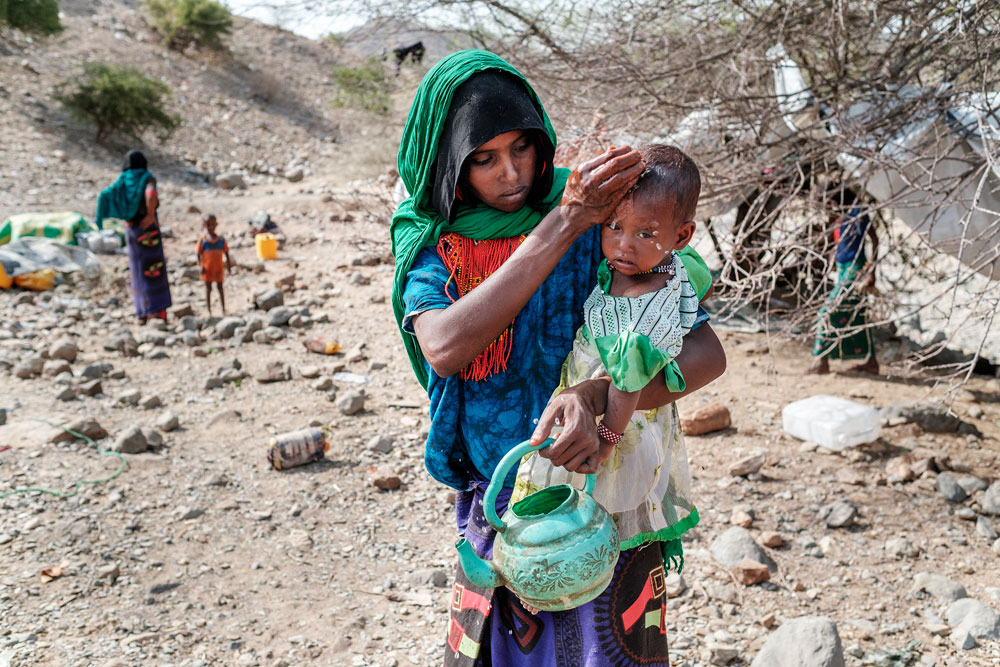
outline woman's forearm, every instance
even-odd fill
[[[438,375],[445,377],[455,374],[467,365],[507,328],[552,271],[567,250],[587,227],[575,226],[563,216],[561,207],[557,207],[546,216],[504,264],[481,284],[446,308],[426,311],[413,318],[414,330],[425,357]]]

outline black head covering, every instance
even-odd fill
[[[545,125],[539,112],[521,81],[509,74],[498,70],[486,70],[473,75],[457,88],[453,96],[438,147],[431,203],[448,222],[454,218],[456,189],[462,176],[462,168],[467,157],[480,146],[501,134],[517,130],[535,130],[535,141],[538,152],[538,169],[529,198],[529,205],[548,193],[552,185],[554,148],[547,135]]]
[[[137,150],[130,150],[125,156],[122,171],[125,171],[133,169],[147,169],[147,161],[143,153]]]

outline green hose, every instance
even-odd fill
[[[117,456],[120,460],[120,464],[116,471],[107,477],[93,480],[78,480],[69,491],[63,492],[40,488],[22,488],[0,493],[0,499],[17,494],[28,493],[37,493],[51,495],[64,498],[69,498],[77,494],[81,487],[85,485],[93,485],[105,483],[115,479],[122,473],[127,466],[127,462],[121,453],[97,447],[100,456]],[[84,440],[91,444],[96,445],[95,441],[89,437],[58,424],[39,418],[30,419],[59,428],[73,436]]]

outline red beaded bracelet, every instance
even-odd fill
[[[598,423],[597,430],[600,437],[614,445],[617,445],[621,440],[624,434],[615,433],[610,430],[605,424],[603,420]]]

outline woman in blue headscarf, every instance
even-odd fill
[[[144,323],[151,317],[166,320],[166,311],[172,304],[167,275],[165,259],[157,216],[158,200],[155,177],[148,171],[146,158],[140,151],[132,150],[126,154],[121,174],[116,182],[100,193],[95,219],[98,228],[103,228],[103,221],[108,218],[120,219],[126,223],[126,244],[128,249],[131,284],[137,317]]]

